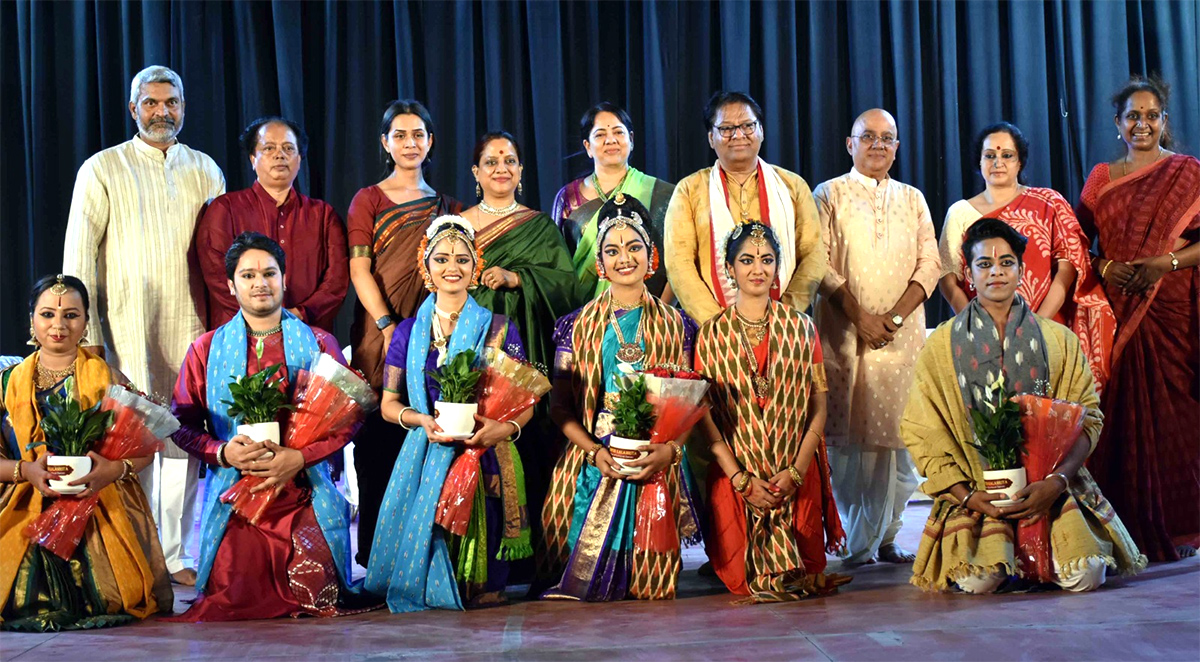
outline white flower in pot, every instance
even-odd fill
[[[48,397],[41,425],[45,440],[28,444],[28,450],[38,446],[46,446],[55,454],[47,459],[47,470],[56,476],[48,481],[51,489],[60,494],[67,495],[77,494],[87,489],[86,485],[68,485],[91,472],[93,463],[87,455],[93,444],[102,437],[112,423],[113,415],[112,411],[100,411],[100,403],[84,410],[76,399],[55,394]]]
[[[984,473],[983,491],[995,494],[1002,494],[1004,498],[990,502],[994,506],[1001,507],[1016,504],[1012,497],[1027,485],[1026,473],[1021,461],[1025,441],[1019,405],[1013,401],[1013,394],[1004,392],[1003,374],[985,390],[983,404],[989,410],[986,414],[978,409],[970,409],[975,438],[971,443],[979,452],[989,467]]]
[[[473,434],[476,426],[475,415],[478,409],[476,394],[477,387],[482,371],[475,366],[477,356],[475,350],[470,349],[459,352],[436,371],[425,371],[439,386],[440,397],[434,404],[433,417],[447,438],[459,440],[469,439]]]
[[[283,364],[273,364],[250,376],[240,376],[229,384],[232,400],[222,400],[222,404],[228,405],[227,414],[239,423],[235,434],[244,435],[256,442],[271,441],[278,445],[281,439],[280,426],[276,419],[281,411],[294,408],[288,401],[288,396],[281,388],[283,376],[280,372],[283,368]]]
[[[627,463],[645,458],[649,453],[639,449],[649,443],[654,421],[654,407],[647,400],[647,386],[644,376],[639,375],[636,379],[626,378],[621,388],[618,401],[612,413],[615,432],[608,439],[608,450],[614,461],[620,466],[619,473],[628,476],[634,475],[643,470],[639,467],[628,467]]]

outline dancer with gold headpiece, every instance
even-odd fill
[[[476,415],[479,425],[473,436],[459,443],[447,437],[434,419],[432,404],[439,399],[440,387],[428,374],[469,349],[481,356],[486,348],[496,348],[515,358],[525,359],[525,350],[515,324],[503,315],[491,313],[467,293],[485,271],[472,225],[460,216],[443,216],[433,220],[419,249],[420,271],[431,292],[414,316],[399,323],[386,356],[381,407],[383,418],[408,430],[392,473],[378,519],[366,577],[367,590],[387,597],[388,608],[395,613],[437,609],[491,606],[502,603],[511,561],[531,556],[522,462],[514,443],[533,414],[528,409],[511,422],[503,423]],[[452,461],[468,447],[489,449],[480,457],[482,475],[466,536],[456,536],[435,523],[435,511]]]
[[[677,442],[654,444],[645,458],[626,464],[642,471],[630,477],[620,475],[606,444],[614,428],[613,410],[619,399],[618,376],[662,365],[691,366],[695,326],[691,319],[649,294],[644,283],[658,267],[658,254],[646,228],[647,211],[638,200],[619,193],[602,208],[597,236],[597,273],[610,281],[611,287],[579,310],[559,320],[555,332],[556,352],[550,413],[570,442],[554,467],[549,496],[543,508],[544,538],[539,550],[539,578],[560,582],[543,597],[595,601],[674,598],[680,564],[679,548],[662,550],[643,545],[635,509],[645,481],[663,471],[669,516],[678,540],[698,540],[700,534],[685,453]]]

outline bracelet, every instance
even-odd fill
[[[132,460],[127,458],[122,461],[125,467],[125,469],[120,480],[125,480],[133,478],[136,474],[136,471]]]
[[[1061,472],[1052,472],[1047,474],[1047,478],[1054,476],[1058,477],[1063,481],[1064,485],[1064,491],[1069,489],[1070,480]]]
[[[971,510],[969,506],[969,499],[978,491],[975,489],[971,489],[969,493],[961,501],[960,506],[967,510]]]
[[[590,450],[586,452],[585,459],[589,465],[596,467],[596,455],[603,445],[598,444]]]
[[[1101,270],[1100,274],[1102,279],[1106,279],[1106,273],[1108,269],[1111,265],[1113,261],[1110,259]]]
[[[744,493],[748,487],[751,480],[752,476],[749,472],[744,471],[740,472],[741,473],[745,474],[739,485],[734,485],[733,488],[736,492],[740,493]]]
[[[18,459],[14,467],[13,474],[13,484],[19,483],[25,481],[21,473],[21,465],[26,461]]]
[[[411,427],[404,424],[403,421],[403,415],[406,411],[411,410],[416,411],[414,407],[409,406],[405,406],[400,412],[398,416],[397,421],[398,425],[404,429],[409,431],[414,430],[416,426]]]
[[[515,436],[511,436],[511,441],[515,442],[517,440],[521,437],[522,431],[521,425],[515,421],[509,421],[516,429]]]
[[[797,487],[803,486],[803,477],[797,467],[794,465],[789,464],[787,469]]]
[[[231,466],[225,457],[225,451],[229,441],[221,444],[218,448],[216,455],[218,465],[223,468],[228,468]]]
[[[1171,262],[1172,266],[1171,271],[1176,271],[1179,265],[1179,261],[1176,256],[1174,252],[1168,252],[1168,254],[1171,258]]]
[[[668,443],[672,448],[673,453],[672,466],[680,465],[683,455],[683,448],[674,441],[669,441]]]

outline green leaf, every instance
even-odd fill
[[[438,385],[440,393],[439,398],[441,402],[467,404],[475,401],[478,382],[482,375],[482,371],[475,366],[477,355],[473,348],[458,353],[436,371],[425,371],[425,374],[435,381]]]

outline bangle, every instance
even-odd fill
[[[798,487],[803,485],[803,477],[798,469],[795,465],[789,464],[787,469],[793,480],[793,481]]]
[[[225,442],[220,445],[217,450],[216,457],[218,465],[223,468],[228,468],[231,466],[225,457],[225,451],[229,442]]]
[[[520,438],[522,433],[522,429],[521,425],[515,421],[509,421],[516,429],[515,436],[511,436],[511,441],[515,441],[514,442]]]
[[[596,453],[604,446],[598,444],[590,450],[586,452],[585,459],[589,465],[596,467]]]
[[[125,467],[125,469],[120,480],[125,480],[130,479],[136,475],[136,471],[132,460],[127,458],[122,461]]]
[[[740,474],[745,474],[739,485],[734,485],[733,488],[736,492],[740,493],[744,493],[748,487],[752,477],[750,473],[745,471],[741,471]]]
[[[1054,476],[1060,478],[1063,482],[1065,492],[1069,487],[1070,481],[1063,473],[1059,472],[1053,472],[1048,474],[1047,473],[1047,478]]]
[[[960,506],[967,510],[971,510],[969,506],[969,499],[975,494],[977,490],[971,489],[969,493],[961,500]]]
[[[25,461],[21,459],[18,459],[14,467],[13,474],[13,484],[23,482],[24,479],[21,473],[21,466]]]
[[[683,450],[680,445],[673,441],[669,441],[668,443],[672,448],[673,455],[672,466],[680,465],[683,455]]]
[[[414,407],[409,406],[405,406],[400,412],[397,418],[397,422],[403,429],[411,431],[411,430],[415,429],[416,426],[411,427],[404,424],[403,421],[403,415],[406,411],[411,410],[416,411]]]
[[[1102,279],[1106,279],[1106,273],[1108,269],[1111,265],[1113,261],[1110,258],[1101,270],[1100,274]]]

